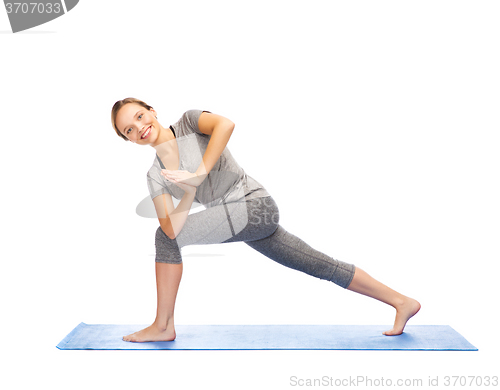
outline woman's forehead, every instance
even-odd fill
[[[144,109],[145,108],[136,103],[129,103],[125,105],[118,111],[118,116],[132,116],[134,115],[139,111]]]
[[[132,120],[136,113],[144,109],[144,107],[134,103],[130,103],[125,105],[118,111],[116,119],[117,125],[119,128],[123,126],[127,125],[128,122]]]

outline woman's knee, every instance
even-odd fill
[[[177,243],[176,239],[172,239],[167,236],[159,226],[155,235],[156,258],[156,262],[167,262],[179,263],[183,260],[180,253],[180,249]]]
[[[160,225],[156,231],[155,237],[156,241],[161,240],[166,240],[164,239],[171,240],[165,233],[161,227]]]
[[[155,240],[156,244],[165,245],[170,246],[174,244],[177,245],[176,239],[172,239],[166,235],[161,226],[159,226],[156,232],[155,236]]]

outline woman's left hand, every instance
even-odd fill
[[[201,184],[207,175],[198,175],[185,170],[170,170],[162,169],[161,174],[168,180],[174,182],[179,182],[183,183],[197,187]]]

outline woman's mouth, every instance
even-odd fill
[[[145,139],[150,135],[151,129],[151,124],[149,127],[144,133],[141,137],[141,139]]]

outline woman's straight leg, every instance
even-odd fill
[[[296,236],[286,231],[280,224],[275,232],[269,236],[259,240],[246,242],[246,244],[273,260],[285,266],[334,283],[349,290],[374,298],[392,306],[396,309],[396,318],[392,329],[382,333],[389,336],[401,334],[408,320],[420,310],[420,303],[395,291],[375,279],[359,268],[351,264],[336,260],[313,248]]]
[[[392,306],[396,309],[396,316],[393,329],[382,333],[386,335],[398,335],[402,333],[407,322],[407,321],[419,311],[421,306],[419,302],[414,299],[405,296],[383,284],[372,277],[360,268],[356,267],[355,273],[353,278],[347,289],[370,297],[376,299]]]
[[[244,242],[249,246],[263,254],[267,257],[289,268],[297,270],[320,279],[330,281],[344,288],[349,285],[354,275],[355,265],[337,260],[313,248],[298,237],[288,232],[279,224],[274,233],[269,236],[259,240]]]

